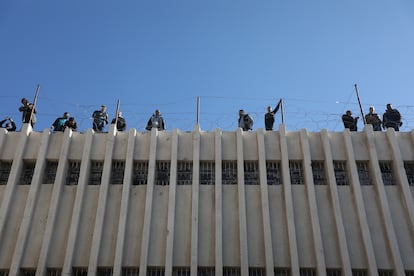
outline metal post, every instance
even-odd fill
[[[117,103],[116,111],[115,120],[115,129],[117,129],[118,131],[117,125],[119,114],[120,105],[120,101],[118,98]]]
[[[282,124],[284,124],[284,111],[283,102],[281,98],[280,100],[281,114],[282,120]]]
[[[196,124],[199,125],[200,113],[200,96],[198,96],[197,99],[197,113]]]
[[[40,84],[38,84],[36,90],[35,96],[33,102],[33,106],[31,110],[29,122],[32,126],[32,118],[36,107],[38,95],[40,90]]]
[[[358,101],[360,109],[360,110],[364,124],[366,124],[366,122],[362,107],[358,91],[357,84],[354,85]]]

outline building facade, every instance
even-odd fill
[[[198,127],[187,133],[178,130],[142,132],[131,129],[127,132],[117,132],[112,125],[107,133],[65,131],[52,133],[47,129],[42,132],[34,132],[26,123],[20,132],[0,131],[0,275],[232,275],[302,275],[306,276],[371,275],[414,275],[414,132],[396,132],[392,129],[375,133],[369,125],[360,132],[327,132],[287,131],[281,124],[277,131],[225,131],[202,132]]]

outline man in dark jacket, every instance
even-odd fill
[[[122,113],[120,110],[118,113],[118,117],[112,119],[111,124],[115,124],[116,121],[116,127],[118,131],[125,131],[126,129],[126,120],[123,118]]]
[[[399,127],[402,127],[401,116],[398,110],[397,109],[393,109],[391,104],[390,103],[386,105],[386,110],[384,114],[383,115],[383,123],[382,121],[383,127],[384,129],[389,128],[393,128],[396,130],[394,131],[399,131]]]
[[[64,131],[65,127],[65,124],[70,116],[68,112],[65,112],[62,117],[57,118],[54,122],[51,127],[52,130],[57,131]]]
[[[357,131],[357,122],[359,118],[360,117],[352,117],[352,112],[349,110],[345,112],[347,113],[342,115],[342,120],[345,128],[351,129],[349,130],[351,131]]]
[[[32,127],[33,127],[36,121],[36,117],[35,114],[37,113],[36,109],[32,103],[28,103],[30,102],[25,98],[22,98],[21,101],[22,105],[23,106],[19,107],[19,111],[22,112],[22,123],[28,123],[30,122]],[[32,111],[33,109],[33,113]]]
[[[7,118],[1,121],[0,122],[0,128],[4,128],[8,131],[15,131],[16,129],[16,125],[12,118],[8,117]],[[6,123],[5,127],[4,125],[3,127],[4,123]]]
[[[243,131],[253,130],[252,129],[254,121],[253,120],[250,116],[250,115],[245,113],[245,111],[241,109],[239,112],[238,127],[243,129]]]

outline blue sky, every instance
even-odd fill
[[[371,104],[381,116],[389,102],[402,113],[403,119],[402,131],[411,131],[414,127],[414,1],[410,0],[300,0],[217,1],[185,0],[152,1],[130,0],[121,1],[91,0],[58,1],[54,0],[1,0],[0,5],[0,99],[2,103],[0,118],[11,116],[21,126],[19,109],[21,97],[33,100],[37,84],[41,85],[38,101],[38,122],[35,126],[35,131],[42,131],[66,111],[76,118],[81,132],[91,127],[91,113],[106,103],[110,118],[114,116],[118,98],[128,127],[143,131],[148,119],[155,109],[160,109],[166,121],[167,129],[194,130],[197,116],[197,97],[200,97],[200,125],[202,130],[211,131],[216,129],[233,130],[237,128],[238,109],[245,109],[255,120],[254,130],[264,127],[263,117],[268,105],[275,105],[281,97],[284,103],[285,124],[288,131],[305,128],[313,132],[324,128],[330,131],[342,131],[343,127],[340,117],[348,108],[361,117],[354,87],[357,83],[364,113]],[[276,120],[276,126],[282,121],[279,113]],[[357,126],[362,130],[363,124],[361,120]]]

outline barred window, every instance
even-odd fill
[[[215,165],[214,161],[200,161],[200,184],[203,185],[214,185],[215,183]]]
[[[379,269],[378,271],[378,275],[381,276],[393,276],[394,274],[393,270]]]
[[[23,166],[22,171],[20,177],[20,185],[30,185],[31,183],[34,172],[35,167],[35,163],[34,161],[24,160],[23,162]]]
[[[405,276],[414,276],[414,270],[405,270]]]
[[[367,161],[356,161],[357,170],[359,178],[360,184],[363,185],[372,185],[369,172],[369,162]]]
[[[266,161],[266,165],[267,183],[269,185],[280,185],[281,183],[282,175],[281,177],[280,162],[278,161]]]
[[[382,178],[384,185],[396,185],[396,183],[393,174],[392,165],[391,161],[380,161],[379,164],[382,177]]]
[[[73,267],[72,270],[72,275],[75,276],[87,276],[88,272],[88,268],[86,267]]]
[[[274,275],[277,276],[290,276],[291,274],[290,275],[290,270],[289,268],[285,268],[275,267],[274,271]]]
[[[9,272],[7,269],[0,269],[0,276],[8,276]]]
[[[146,161],[134,161],[133,175],[133,179],[132,184],[135,185],[147,185],[148,177],[148,162]]]
[[[46,275],[49,276],[61,276],[62,270],[63,269],[57,268],[47,268],[47,272]]]
[[[43,182],[45,184],[53,184],[55,180],[56,176],[57,169],[58,165],[58,161],[52,160],[47,160],[46,162],[45,173],[44,171]]]
[[[190,268],[188,267],[173,267],[172,275],[175,276],[190,276],[191,272],[190,274]]]
[[[124,175],[125,167],[125,161],[121,160],[114,160],[112,161],[111,178],[111,183],[114,184],[123,184]]]
[[[170,162],[168,161],[157,161],[156,164],[155,183],[155,185],[169,185],[170,179]]]
[[[259,185],[259,168],[258,161],[244,161],[244,179],[245,185]]]
[[[265,268],[259,267],[249,267],[249,276],[266,276],[266,272]]]
[[[20,275],[23,276],[35,276],[36,272],[36,269],[34,268],[20,268]]]
[[[98,267],[97,270],[97,275],[100,276],[112,276],[113,274],[113,268],[111,267]]]
[[[407,179],[410,186],[414,186],[414,162],[412,161],[408,162],[406,161],[404,162],[404,166],[406,173]]]
[[[347,177],[346,161],[333,161],[334,171],[336,182],[336,184],[340,186],[349,185],[348,176]]]
[[[302,162],[300,161],[294,161],[292,160],[290,161],[289,162],[290,175],[291,183],[292,185],[299,184],[304,184],[304,178]]]
[[[324,161],[312,161],[311,164],[313,177],[314,185],[326,185],[327,183],[325,173]]]
[[[238,267],[223,267],[223,276],[240,276],[241,274],[240,268]]]
[[[69,160],[68,165],[68,169],[66,179],[66,185],[77,185],[78,183],[80,172],[81,161],[79,160]]]
[[[342,274],[342,270],[339,268],[327,268],[326,271],[326,275],[329,276],[341,276]]]
[[[198,271],[197,276],[215,276],[215,268],[213,267],[198,267]]]
[[[137,267],[123,267],[122,270],[122,276],[139,276],[139,268]]]
[[[366,269],[352,269],[352,276],[367,276],[368,274]]]
[[[101,183],[102,174],[103,170],[104,161],[92,160],[91,159],[91,163],[90,172],[88,184],[91,185],[100,185]]]
[[[147,267],[147,276],[164,276],[165,274],[165,268],[163,267]]]
[[[237,162],[235,161],[224,161],[223,159],[222,164],[222,184],[225,185],[229,184],[230,185],[237,184]]]
[[[192,161],[178,161],[177,164],[177,185],[191,185],[192,183],[193,166]]]
[[[0,160],[0,185],[5,185],[7,184],[11,169],[12,163],[12,161],[6,161],[2,160],[1,162]]]
[[[316,276],[316,269],[314,268],[300,268],[300,276]]]

